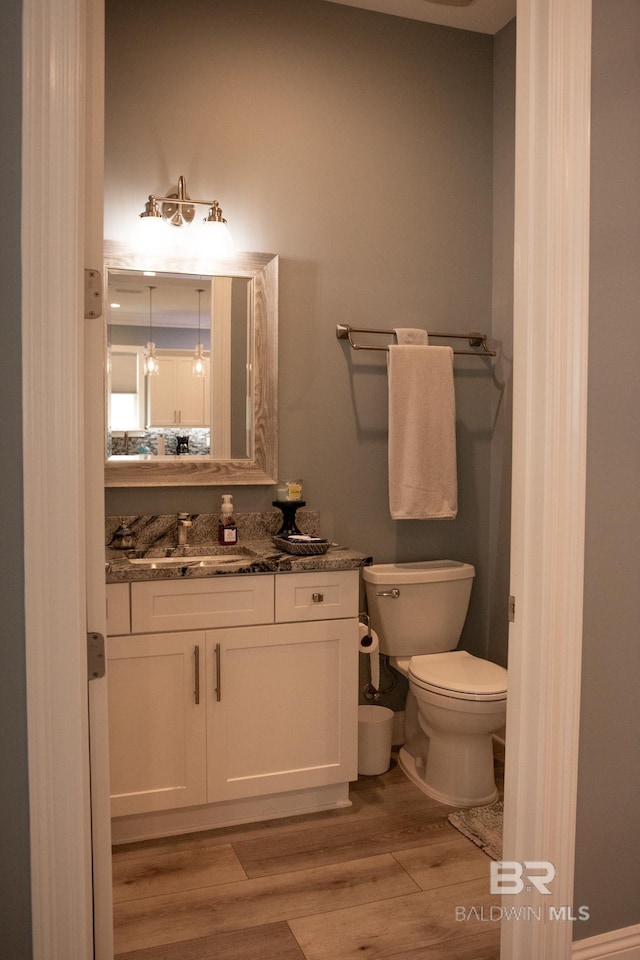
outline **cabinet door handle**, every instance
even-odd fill
[[[217,703],[221,701],[221,647],[220,643],[216,643],[215,646],[216,678],[216,685],[215,689],[216,699]]]
[[[324,594],[319,592],[316,592],[312,594],[312,599],[313,603],[320,603],[324,602]]]
[[[200,701],[200,649],[199,645],[195,645],[194,650],[194,659],[195,681],[194,696],[196,705],[199,705]]]

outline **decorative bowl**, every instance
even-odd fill
[[[328,550],[330,545],[329,541],[322,539],[323,540],[302,541],[292,540],[274,535],[272,538],[273,542],[283,551],[294,555],[308,556],[312,556],[325,554]]]

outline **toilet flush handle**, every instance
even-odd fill
[[[389,591],[376,592],[376,596],[381,597],[390,597],[394,599],[399,598],[400,594],[399,589],[395,588]]]

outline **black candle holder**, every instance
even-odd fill
[[[296,501],[273,501],[273,506],[277,507],[282,511],[283,517],[283,521],[281,527],[275,535],[282,538],[287,538],[292,535],[301,535],[301,531],[297,527],[295,520],[295,516],[297,509],[306,505],[306,502],[302,500]]]

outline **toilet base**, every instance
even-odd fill
[[[491,702],[458,701],[448,697],[430,693],[410,683],[405,708],[405,742],[399,753],[399,765],[408,778],[426,794],[439,802],[456,807],[484,806],[494,802],[498,796],[495,779],[492,735],[504,722],[506,701]]]
[[[492,791],[484,795],[471,797],[464,797],[443,793],[427,782],[424,777],[426,768],[422,757],[417,758],[405,747],[401,747],[398,756],[398,765],[403,772],[422,792],[441,803],[456,807],[471,807],[488,805],[498,800],[498,791],[495,787]]]

